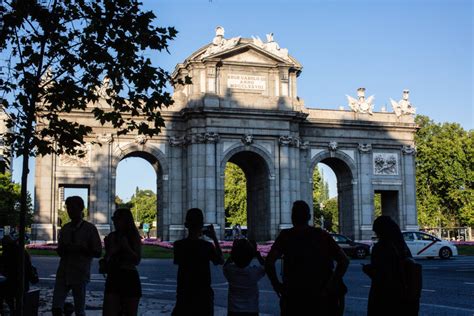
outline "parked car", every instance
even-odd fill
[[[442,259],[448,259],[453,256],[457,256],[458,252],[457,247],[449,241],[442,240],[432,235],[423,232],[417,231],[404,231],[402,233],[406,243],[410,250],[413,257],[415,258],[426,257],[430,258],[439,257]]]
[[[346,254],[347,255],[353,258],[359,259],[363,259],[364,258],[368,255],[370,254],[370,246],[366,244],[352,241],[351,239],[343,235],[339,234],[331,233],[331,235],[336,242],[343,250]]]

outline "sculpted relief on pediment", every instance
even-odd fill
[[[223,56],[223,59],[226,61],[236,62],[249,63],[270,64],[273,65],[279,61],[273,58],[271,58],[262,54],[262,53],[255,50],[251,48],[248,48],[248,49],[230,54],[227,56]]]

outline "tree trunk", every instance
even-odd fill
[[[22,152],[22,166],[21,189],[20,206],[19,229],[19,260],[18,271],[19,269],[18,278],[18,285],[16,301],[16,315],[23,316],[24,291],[25,287],[25,277],[26,279],[25,270],[25,238],[26,218],[26,214],[28,210],[27,195],[27,186],[29,170],[29,151],[31,135],[33,126],[31,125],[26,129],[24,141],[24,146]]]

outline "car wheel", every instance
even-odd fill
[[[442,259],[449,259],[452,255],[452,254],[451,250],[447,247],[444,247],[440,249],[439,253],[439,257]]]
[[[357,248],[355,252],[355,258],[360,259],[364,259],[367,255],[367,250],[363,248]]]

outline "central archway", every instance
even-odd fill
[[[247,187],[246,186],[247,196],[247,235],[249,239],[253,239],[259,241],[265,241],[271,239],[271,223],[270,184],[270,171],[266,160],[259,154],[253,151],[245,150],[233,153],[225,162],[224,165],[228,162],[235,164],[241,169],[245,175]]]

